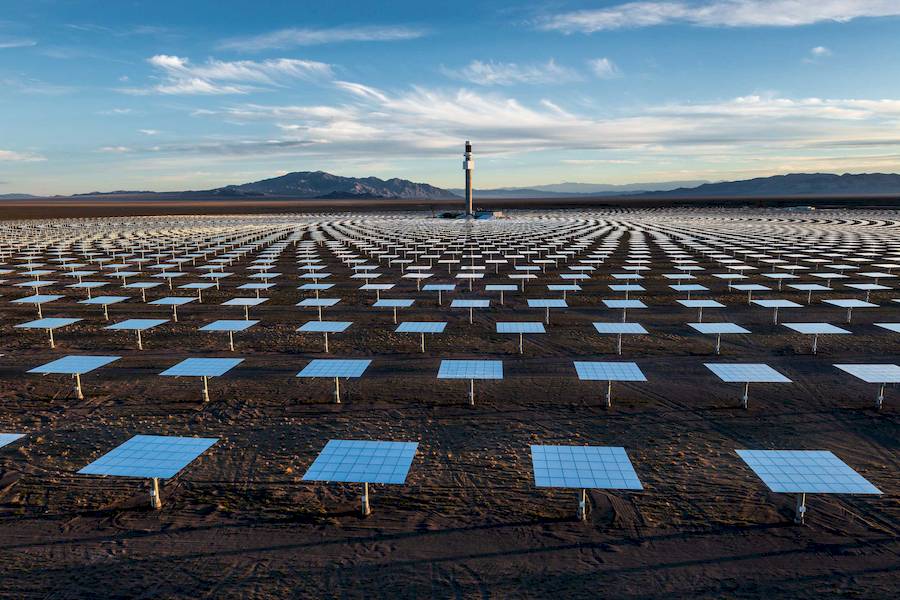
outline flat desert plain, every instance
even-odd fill
[[[79,218],[0,222],[0,353],[0,432],[26,434],[0,449],[0,596],[8,598],[896,598],[900,589],[900,458],[900,390],[888,385],[881,410],[874,408],[878,388],[835,368],[836,363],[900,364],[900,335],[874,323],[900,323],[900,213],[888,210],[792,211],[704,209],[516,211],[489,221],[442,220],[421,212]],[[794,525],[795,495],[772,492],[736,454],[735,449],[829,450],[879,489],[882,495],[809,494],[805,525]],[[586,522],[575,520],[578,489],[536,488],[529,447],[534,444],[623,446],[644,489],[588,489]],[[410,441],[419,445],[404,485],[370,485],[371,516],[360,516],[360,485],[303,481],[303,475],[330,439]],[[78,475],[80,469],[136,434],[212,437],[220,440],[173,478],[161,480],[162,509],[150,508],[147,479]],[[445,333],[427,336],[424,354],[417,334],[396,333],[392,309],[378,308],[360,273],[379,274],[368,283],[395,284],[380,297],[414,299],[412,307],[398,309],[398,321],[446,321]],[[766,363],[792,382],[750,384],[748,409],[740,408],[741,384],[721,382],[704,364]],[[612,407],[605,407],[606,382],[578,380],[572,361],[636,362],[648,381],[612,384]],[[159,377],[162,370],[189,358],[242,357],[242,364],[209,382],[210,402],[203,402],[199,379]],[[70,376],[29,374],[28,370],[67,355],[114,355],[122,358],[81,377],[85,399],[77,399]],[[502,360],[504,379],[475,382],[475,404],[468,404],[468,381],[436,378],[445,359]],[[312,359],[371,359],[362,377],[341,380],[342,403],[333,402],[334,380],[295,377]],[[332,283],[319,297],[340,299],[322,318],[353,323],[345,332],[331,335],[326,355],[321,334],[298,333],[296,328],[319,317],[316,308],[295,305],[316,292],[299,286]],[[714,337],[692,330],[698,311],[676,302],[688,296],[671,285],[701,284],[690,298],[716,300],[724,307],[704,310],[703,322],[734,322],[752,333],[724,336],[717,356]],[[622,321],[622,312],[602,302],[625,297],[610,285],[626,285],[646,307],[626,312],[648,334],[625,336],[618,356],[615,336],[597,334],[592,323]],[[578,285],[566,294],[567,308],[551,308],[545,334],[526,335],[520,355],[517,336],[495,333],[496,322],[545,321],[545,309],[528,307],[527,299],[563,298],[547,285]],[[221,303],[256,294],[241,285],[272,282],[248,316],[259,323],[234,335],[234,353],[225,334],[198,330],[214,320],[244,318],[243,309]],[[34,304],[12,302],[35,293],[64,296],[41,305],[42,317],[82,319],[54,331],[54,349],[45,330],[14,327],[38,318]],[[791,331],[784,322],[830,323],[851,333],[819,336],[817,354],[811,352],[812,337]],[[133,331],[110,331],[105,327],[132,317],[169,320],[145,333],[138,351]],[[179,309],[176,323],[169,307],[149,304],[160,297],[197,295],[183,284],[219,282]],[[73,271],[85,271],[80,280],[107,282],[90,293],[130,297],[107,307],[79,303],[89,294]],[[752,299],[786,299],[800,306],[779,311],[749,303],[741,284],[765,285]],[[888,288],[869,292],[870,307],[848,311],[824,300],[865,299],[867,291],[847,286],[875,282]],[[441,300],[406,273],[431,273],[421,284],[456,284]],[[452,300],[490,299],[481,309],[450,308]],[[151,289],[123,288],[122,281],[160,283]],[[790,284],[820,284],[832,289],[808,293]],[[501,297],[487,285],[519,285]]]

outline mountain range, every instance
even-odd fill
[[[355,178],[338,176],[321,171],[312,172],[293,172],[277,177],[240,185],[231,185],[209,191],[216,195],[229,196],[313,198],[390,198],[413,199],[448,199],[456,197],[452,192],[424,183],[417,183],[402,179],[395,178],[384,180],[374,177]]]
[[[859,174],[799,173],[726,182],[677,181],[618,185],[602,184],[566,183],[518,188],[500,188],[474,191],[476,198],[543,198],[617,196],[638,198],[715,197],[838,196],[900,195],[900,174]],[[145,199],[268,198],[291,199],[391,199],[458,200],[464,195],[461,189],[444,189],[427,184],[396,178],[385,180],[374,177],[355,178],[338,176],[321,171],[295,172],[255,182],[197,191],[169,192],[135,191],[93,192],[71,197],[140,197]],[[2,194],[0,200],[25,200],[37,197],[27,194]]]
[[[685,187],[693,187],[710,182],[703,180],[684,180],[682,181],[656,182],[637,183],[620,185],[612,184],[599,184],[566,182],[562,183],[515,188],[508,187],[504,188],[475,189],[474,193],[477,197],[488,198],[538,198],[588,196],[605,196],[628,195],[652,191],[665,191]],[[464,189],[458,188],[452,188],[448,190],[459,196],[464,196]]]
[[[900,194],[900,174],[873,173],[869,174],[844,174],[815,173],[811,174],[791,174],[757,178],[746,180],[705,184],[695,187],[687,187],[664,191],[651,192],[643,195],[649,197],[761,197],[784,196],[836,196],[861,195]]]

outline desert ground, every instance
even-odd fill
[[[821,210],[811,213],[756,209],[595,209],[541,211],[513,210],[490,222],[431,219],[429,211],[294,213],[228,216],[75,218],[52,222],[17,212],[0,224],[5,279],[0,286],[0,431],[27,434],[0,450],[0,598],[896,598],[900,592],[900,418],[900,390],[888,385],[882,409],[874,409],[877,387],[837,370],[834,363],[900,363],[899,335],[874,324],[900,322],[898,280],[883,278],[869,300],[878,306],[847,312],[822,300],[866,296],[845,284],[870,280],[857,274],[900,262],[900,212],[884,209]],[[147,292],[147,299],[196,294],[177,286],[202,280],[199,266],[224,253],[223,236],[256,244],[226,265],[233,274],[178,311],[178,319],[146,332],[139,351],[132,332],[103,329],[126,318],[171,318],[169,307],[145,304],[136,290],[122,289],[108,264],[90,263],[91,279],[110,282],[92,295],[129,295],[131,300],[109,306],[109,323],[98,306],[79,304],[87,296],[51,257],[84,257],[85,247],[111,258],[114,248],[153,248],[157,240],[192,240],[212,251],[179,267],[188,274]],[[597,233],[568,257],[543,266],[520,292],[485,292],[485,284],[513,284],[514,264],[488,265],[470,292],[458,269],[410,255],[434,275],[421,284],[456,283],[438,305],[436,292],[418,291],[407,267],[358,247],[367,231],[382,249],[442,247],[458,240],[472,265],[485,265],[480,249],[546,243],[568,250],[576,238],[553,242],[558,228]],[[805,525],[794,525],[794,495],[771,492],[734,452],[740,448],[829,450],[881,490],[883,495],[810,494]],[[529,444],[624,446],[644,487],[639,491],[590,489],[587,521],[575,520],[576,490],[534,487]],[[329,439],[374,439],[419,442],[405,485],[371,485],[372,515],[359,515],[359,485],[302,481],[306,470]],[[79,475],[78,470],[136,434],[215,437],[220,441],[162,486],[162,510],[149,508],[147,480]],[[233,354],[224,334],[197,331],[212,320],[244,318],[241,309],[220,304],[241,295],[261,252],[281,242],[267,303],[249,310],[259,324],[236,335]],[[353,322],[346,332],[330,336],[330,354],[323,353],[322,335],[295,332],[317,312],[294,304],[314,294],[303,289],[301,247],[313,250],[335,287],[320,294],[341,302],[324,310],[324,319]],[[546,288],[591,254],[603,256],[561,309],[551,309],[545,335],[527,335],[520,355],[517,337],[494,333],[496,321],[543,321],[545,312],[528,306],[526,298],[562,298]],[[399,321],[447,321],[446,332],[428,337],[424,354],[415,335],[396,333],[392,311],[379,308],[338,247],[351,250],[383,274],[373,283],[395,283],[381,298],[414,298],[414,306],[398,310]],[[733,272],[735,263],[751,266],[746,282],[771,287],[756,298],[788,299],[803,306],[780,311],[780,322],[829,322],[852,333],[819,337],[817,354],[811,354],[811,337],[793,332],[713,273]],[[677,263],[700,267],[693,281],[710,289],[694,296],[726,305],[703,313],[704,322],[734,321],[753,333],[722,336],[721,356],[714,353],[715,338],[690,329],[698,313],[675,302],[686,295],[670,288]],[[591,323],[621,321],[621,313],[601,301],[625,297],[609,288],[629,266],[647,266],[630,297],[648,305],[626,315],[649,333],[625,337],[620,357],[613,336],[598,335]],[[42,306],[43,316],[83,319],[54,333],[56,348],[49,348],[46,332],[13,327],[37,318],[34,305],[10,303],[31,293],[23,265],[30,261],[52,265],[40,293],[66,296]],[[790,384],[752,384],[748,409],[740,408],[741,385],[722,382],[703,365],[709,362],[765,363],[792,379]],[[69,354],[109,354],[122,359],[82,377],[85,399],[77,400],[69,376],[28,374],[29,369]],[[197,379],[159,377],[159,373],[186,357],[235,357],[245,362],[209,383],[211,400],[204,404]],[[572,361],[636,361],[648,381],[613,384],[612,407],[604,406],[605,381],[578,381]],[[442,359],[502,360],[504,380],[477,382],[474,407],[467,402],[467,382],[435,378]],[[342,381],[342,403],[334,403],[332,380],[295,378],[310,359],[371,358],[363,377]],[[787,284],[816,282],[821,259],[854,267],[811,298]],[[808,266],[782,287],[763,276],[780,266]],[[489,309],[452,309],[452,299],[490,298]],[[697,262],[673,262],[672,247]],[[169,244],[180,257],[197,245]],[[153,258],[133,280],[148,280]]]
[[[240,198],[207,196],[192,198],[183,198],[176,194],[131,194],[107,194],[91,196],[34,198],[21,200],[3,200],[0,215],[4,219],[31,219],[136,216],[260,214],[325,212],[332,213],[416,211],[428,216],[445,211],[459,211],[462,203],[460,199],[335,199],[259,197]],[[900,203],[900,197],[893,195],[850,196],[835,195],[819,197],[685,197],[681,198],[624,196],[581,196],[542,198],[493,198],[479,201],[479,207],[488,210],[530,209],[535,210],[570,209],[589,210],[599,208],[606,210],[641,208],[718,208],[723,207],[768,209],[808,206],[825,209],[890,209]]]

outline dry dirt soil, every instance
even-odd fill
[[[346,383],[344,403],[332,403],[332,381],[294,378],[309,359],[323,357],[321,337],[293,331],[316,313],[299,308],[292,253],[286,252],[278,269],[288,275],[266,306],[250,311],[263,322],[235,339],[242,366],[210,383],[212,401],[201,402],[199,380],[160,378],[157,373],[188,356],[229,356],[226,336],[195,331],[215,318],[240,318],[240,310],[217,306],[236,294],[231,282],[178,312],[181,320],[147,332],[144,352],[136,351],[132,333],[104,331],[99,307],[77,305],[74,297],[46,306],[45,316],[81,316],[87,320],[57,333],[58,350],[49,350],[44,332],[13,330],[12,325],[34,318],[32,308],[0,303],[0,422],[2,430],[28,432],[28,437],[0,451],[0,598],[697,598],[896,598],[900,589],[900,481],[898,392],[890,387],[882,411],[873,410],[875,389],[833,368],[835,361],[900,362],[897,336],[873,326],[874,313],[855,311],[851,336],[822,337],[817,356],[810,355],[810,339],[771,323],[771,310],[748,306],[742,293],[717,293],[710,296],[729,305],[726,312],[707,311],[706,320],[733,320],[754,331],[751,336],[725,336],[721,358],[712,354],[714,338],[694,334],[684,323],[696,320],[659,276],[645,281],[648,310],[631,313],[651,334],[625,338],[623,360],[637,360],[649,382],[614,385],[612,409],[602,407],[603,385],[578,381],[571,360],[613,359],[614,338],[596,335],[590,322],[620,318],[599,302],[610,297],[608,276],[594,278],[566,311],[552,311],[547,335],[528,337],[521,357],[514,337],[494,334],[494,321],[540,319],[543,311],[528,309],[521,294],[509,294],[505,306],[469,315],[437,306],[434,293],[416,293],[414,283],[404,279],[391,296],[417,298],[415,308],[399,314],[415,320],[448,320],[447,334],[429,338],[426,354],[418,353],[418,337],[394,333],[391,312],[370,308],[373,298],[349,283],[347,269],[328,256],[343,303],[325,312],[325,318],[354,321],[348,332],[332,336],[332,356],[374,359],[364,377]],[[807,525],[793,526],[793,497],[771,493],[734,453],[735,448],[828,449],[882,489],[884,496],[810,496]],[[590,491],[589,521],[575,521],[576,491],[535,489],[531,473],[529,443],[625,446],[646,489],[637,493]],[[420,442],[406,486],[372,486],[372,516],[358,517],[359,486],[302,483],[303,472],[330,438],[377,438]],[[136,433],[214,436],[222,439],[163,489],[163,510],[149,510],[147,483],[132,479],[78,476],[75,471]],[[67,377],[27,375],[26,370],[66,353],[113,353],[123,359],[84,377],[86,400],[77,401]],[[794,383],[751,385],[749,410],[738,409],[740,385],[722,383],[702,365],[713,360],[769,363]],[[466,405],[467,383],[435,379],[440,358],[489,357],[505,361],[506,380],[476,384],[476,406]],[[842,322],[844,311],[815,302],[799,311],[782,311],[782,320]],[[168,316],[167,308],[130,303],[110,307],[111,319]],[[879,321],[900,321],[900,306],[877,294]],[[779,296],[805,303],[805,295],[783,292]],[[613,271],[624,255],[619,251],[605,271]],[[543,290],[548,278],[528,287]],[[3,287],[6,298],[22,292]],[[482,296],[460,290],[454,297]]]

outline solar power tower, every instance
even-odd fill
[[[829,451],[767,450],[735,450],[740,457],[768,487],[774,493],[797,493],[794,523],[802,525],[806,519],[806,493],[843,494],[865,494],[880,495],[882,492]]]
[[[593,362],[573,361],[579,379],[583,381],[607,381],[605,404],[607,408],[611,408],[611,390],[613,381],[637,382],[646,381],[646,377],[635,362]]]
[[[159,489],[159,479],[171,479],[210,447],[217,442],[219,438],[203,438],[147,435],[136,435],[126,442],[79,470],[78,474],[128,477],[150,479],[150,506],[158,510],[162,506]]]
[[[328,442],[303,476],[303,481],[315,481],[353,483],[362,483],[361,514],[367,517],[371,512],[369,501],[369,483],[394,484],[403,484],[406,480],[409,469],[415,456],[418,444],[414,442],[347,440],[332,439]]]
[[[536,487],[578,489],[577,519],[584,522],[587,518],[588,509],[586,489],[612,489],[643,490],[642,485],[623,447],[592,446],[531,445],[533,472]]]
[[[66,374],[74,377],[76,384],[76,397],[80,400],[84,399],[81,382],[81,375],[85,374],[110,363],[120,359],[120,356],[70,355],[31,369],[30,368],[29,373],[48,374]]]

